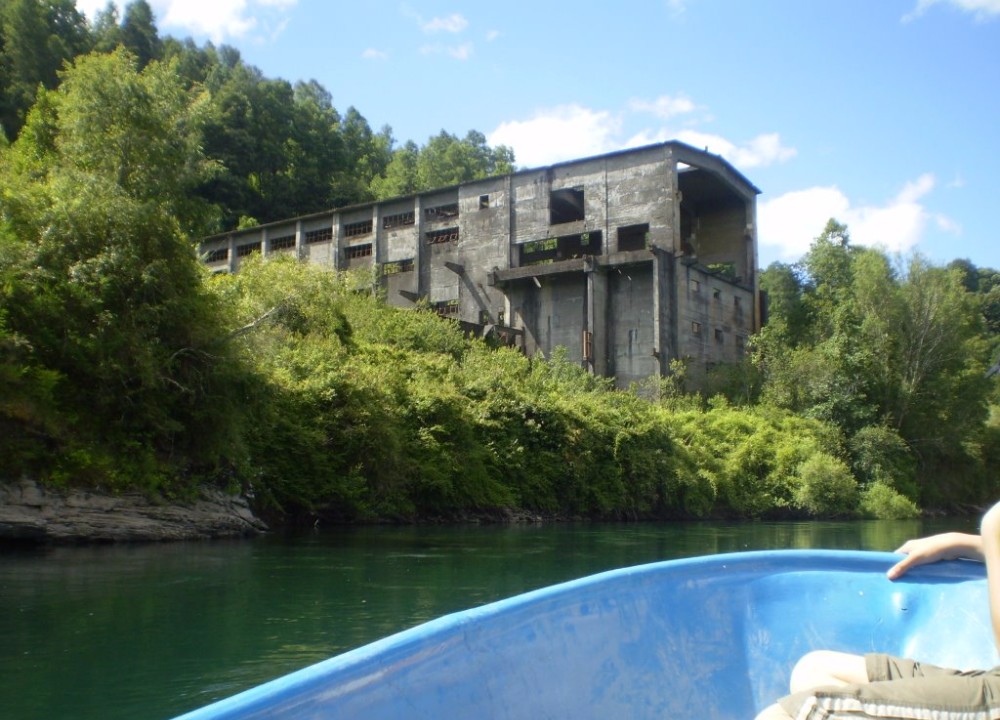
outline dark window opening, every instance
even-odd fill
[[[415,215],[414,211],[410,211],[406,212],[384,216],[382,225],[384,229],[391,229],[396,227],[407,226],[415,224]]]
[[[440,230],[427,232],[425,236],[427,244],[440,244],[459,241],[459,228],[449,228]]]
[[[458,299],[456,299],[438,302],[433,304],[434,311],[439,315],[445,317],[458,317],[460,308]]]
[[[237,246],[236,251],[237,257],[245,257],[255,253],[259,253],[261,250],[261,242],[254,242],[252,243],[248,243]]]
[[[333,230],[331,226],[330,228],[323,228],[314,230],[306,231],[304,237],[306,243],[308,244],[333,240]]]
[[[273,251],[279,251],[289,249],[293,249],[295,246],[295,235],[289,235],[285,236],[277,237],[270,240],[270,249]]]
[[[479,195],[479,209],[489,209],[489,194]]]
[[[386,263],[382,265],[382,272],[383,276],[395,275],[396,274],[413,271],[414,267],[414,261],[412,258],[393,262]]]
[[[584,188],[568,188],[564,189],[554,190],[550,193],[550,224],[559,224],[584,220]]]
[[[591,231],[584,233],[543,239],[525,243],[520,246],[520,266],[543,264],[601,254],[602,242],[602,231]]]
[[[459,216],[459,209],[458,202],[444,205],[426,208],[424,212],[425,218],[432,221],[445,221]]]
[[[372,246],[369,242],[369,244],[350,246],[345,249],[345,255],[348,260],[353,259],[366,257],[370,257],[372,254]]]
[[[707,266],[710,272],[731,279],[736,279],[736,267],[734,262],[718,262],[708,264]]]
[[[206,262],[211,263],[215,262],[228,261],[229,257],[229,248],[219,248],[210,251],[207,253]]]
[[[716,342],[722,343],[724,339],[724,334],[723,330],[717,328],[714,333]]]
[[[649,224],[641,224],[624,227],[619,227],[617,231],[618,238],[617,249],[621,252],[643,250],[648,247]]]
[[[716,300],[721,300],[721,289],[717,288],[713,288],[713,298]]]
[[[364,221],[349,223],[344,225],[344,234],[347,238],[369,234],[373,231],[373,221],[369,219]]]

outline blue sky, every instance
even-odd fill
[[[830,216],[847,223],[855,243],[877,245],[904,258],[917,251],[939,265],[959,257],[1000,270],[1000,0],[621,0],[617,2],[471,2],[429,0],[336,2],[329,0],[151,0],[160,34],[233,45],[268,77],[320,81],[342,113],[353,104],[376,130],[389,124],[397,142],[424,142],[442,130],[462,137],[470,128],[514,149],[518,167],[533,167],[661,140],[678,139],[725,156],[762,190],[758,206],[761,265],[798,260]],[[78,0],[78,7],[90,15],[107,0]]]

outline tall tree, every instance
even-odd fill
[[[763,398],[771,403],[836,423],[849,439],[875,426],[899,435],[922,462],[925,500],[932,499],[938,488],[931,476],[946,457],[957,463],[966,445],[983,432],[988,386],[983,374],[988,356],[979,301],[966,287],[975,274],[966,267],[939,268],[915,256],[905,268],[897,270],[883,252],[851,246],[846,227],[831,221],[803,260],[806,280],[801,286],[801,306],[792,296],[796,284],[788,277],[768,272],[768,282],[783,280],[784,296],[773,307],[775,327],[765,327],[755,342],[755,360],[766,377]],[[794,333],[781,330],[795,323],[803,323]],[[964,462],[978,463],[974,456],[965,456]]]
[[[514,154],[507,146],[489,147],[483,134],[473,130],[462,139],[444,131],[430,139],[422,149],[411,141],[393,151],[391,160],[383,173],[375,178],[371,184],[372,193],[379,198],[408,194],[438,187],[442,187],[512,172],[514,168]]]
[[[38,87],[53,88],[58,84],[58,72],[66,62],[89,50],[91,38],[85,19],[77,10],[73,0],[1,0],[0,5],[0,124],[8,139],[14,139],[20,131],[28,110],[34,103]]]
[[[409,140],[407,143],[393,151],[391,159],[386,169],[384,176],[378,176],[372,180],[371,187],[372,193],[376,198],[381,199],[412,194],[424,189],[419,179],[419,171],[418,167],[420,150],[416,143]]]
[[[132,56],[121,48],[110,55],[84,55],[64,75],[58,90],[43,93],[18,141],[5,151],[0,201],[3,252],[0,256],[0,306],[7,309],[5,334],[31,350],[32,365],[59,379],[56,393],[63,416],[74,419],[72,437],[49,437],[61,457],[88,466],[72,468],[103,483],[143,478],[155,485],[165,464],[181,470],[215,461],[223,443],[210,447],[230,425],[221,412],[226,405],[223,319],[202,285],[203,272],[189,239],[203,227],[201,208],[190,200],[191,189],[210,168],[201,155],[198,132],[204,99],[184,89],[172,68],[153,61],[140,73]]]
[[[144,68],[150,61],[162,58],[162,44],[155,23],[153,12],[146,0],[134,0],[126,6],[120,32],[121,44],[135,55],[140,69]]]
[[[112,52],[122,41],[120,21],[117,5],[112,0],[108,0],[106,6],[101,10],[97,12],[91,24],[91,30],[93,38],[93,50],[97,52],[106,53]]]
[[[340,135],[344,150],[345,164],[335,172],[332,181],[332,193],[333,205],[340,206],[367,201],[374,199],[371,187],[373,180],[384,175],[391,159],[392,136],[390,127],[386,126],[378,133],[373,132],[368,122],[355,107],[349,107],[344,116],[340,128]]]
[[[345,166],[346,160],[343,141],[339,133],[340,117],[333,105],[330,93],[315,80],[295,83],[293,94],[294,112],[292,119],[291,137],[288,148],[289,167],[295,214],[304,214],[325,209],[333,206],[331,179],[337,171]]]
[[[460,140],[455,136],[443,131],[439,135],[432,137],[421,152],[418,164],[420,184],[425,188],[451,185],[513,171],[513,153],[503,145],[494,150],[487,146],[485,136],[476,131],[469,131],[465,138]]]

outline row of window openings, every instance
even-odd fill
[[[426,242],[430,245],[457,242],[459,238],[459,232],[458,228],[449,228],[447,229],[425,233]],[[360,245],[348,246],[345,250],[345,255],[347,259],[352,259],[371,256],[373,252],[371,243],[367,243]]]
[[[435,221],[442,221],[456,218],[459,214],[459,206],[457,202],[423,209],[426,220]],[[411,210],[382,217],[382,229],[389,229],[415,225],[415,211]],[[366,220],[344,224],[344,236],[349,238],[369,234],[373,231],[373,220]],[[332,229],[324,229],[326,236],[322,238],[310,239],[310,233],[307,233],[307,242],[315,242],[332,239]],[[489,209],[489,194],[479,196],[479,209]]]
[[[434,311],[439,315],[445,317],[457,317],[460,313],[460,307],[459,302],[456,298],[451,300],[441,301],[433,304]]]
[[[458,241],[459,233],[457,227],[444,230],[426,233],[427,244],[438,244]],[[368,243],[345,248],[345,258],[350,259],[369,257],[373,254],[372,245]],[[271,251],[280,251],[295,248],[295,236],[287,236],[273,239],[270,243]],[[261,243],[259,242],[245,243],[236,247],[236,256],[242,258],[261,251]],[[206,256],[206,262],[211,263],[226,261],[230,258],[228,248],[218,248],[209,251]],[[405,271],[413,268],[405,268],[400,271]]]
[[[703,333],[703,327],[701,323],[697,321],[692,321],[691,326],[692,335],[701,337]],[[723,330],[717,327],[714,331],[715,340],[720,343],[724,342],[725,334]],[[742,349],[745,345],[745,338],[740,335],[735,335],[735,342],[738,347]]]
[[[549,264],[556,261],[577,258],[586,255],[602,254],[602,231],[593,231],[579,234],[548,238],[525,243],[521,245],[521,265]],[[641,250],[648,248],[649,224],[641,224],[617,228],[618,251],[623,252]]]
[[[596,232],[557,238],[551,238],[525,243],[521,250],[526,265],[544,263],[565,257],[578,257],[585,254],[596,254],[600,252],[601,232]],[[639,250],[648,246],[648,224],[618,228],[618,247],[620,251]],[[459,239],[459,228],[448,228],[424,233],[428,244],[455,242]],[[333,228],[322,228],[305,232],[304,239],[307,244],[329,241],[333,238]],[[353,237],[372,233],[372,220],[345,225],[345,237]],[[295,235],[287,235],[270,239],[270,250],[277,251],[295,248]],[[413,223],[413,212],[384,217],[384,227],[394,227]],[[237,257],[244,257],[261,250],[260,241],[237,246]],[[207,262],[218,262],[228,260],[228,248],[209,250]],[[348,257],[370,256],[371,252],[354,251],[348,248]],[[442,208],[428,208],[427,213],[438,212]],[[488,207],[488,194],[480,198]],[[441,217],[451,217],[443,212]]]
[[[692,279],[688,282],[692,293],[697,295],[701,293],[701,283],[699,280]],[[713,288],[712,293],[713,299],[717,300],[721,300],[722,294],[721,289],[717,288]],[[742,298],[739,296],[734,296],[734,307],[742,307]]]
[[[457,241],[458,233],[457,228],[427,233],[427,244],[436,244]],[[372,245],[370,244],[346,247],[345,254],[348,259],[372,256]],[[271,240],[269,248],[273,251],[280,251],[295,248],[295,236],[286,236]],[[211,263],[226,261],[230,258],[228,248],[218,248],[209,251],[206,256],[206,262]],[[246,257],[261,250],[261,242],[240,244],[236,249],[236,257]]]
[[[435,244],[458,241],[459,235],[459,229],[456,227],[430,231],[425,233],[425,238],[428,244]],[[345,226],[345,237],[354,237],[359,235],[370,234],[371,230],[371,221],[366,221],[363,223],[356,224],[366,226],[359,231],[348,231],[349,226]],[[331,236],[323,239],[331,239]]]
[[[549,238],[526,243],[521,246],[522,265],[551,263],[556,260],[577,258],[586,255],[599,254],[601,250],[602,234],[600,230],[576,235]],[[618,243],[620,251],[644,249],[648,243],[648,224],[618,228]],[[459,241],[459,228],[455,227],[426,232],[425,237],[427,244],[439,244]],[[305,243],[313,243],[332,240],[333,235],[332,228],[324,228],[305,232]],[[351,237],[371,233],[372,221],[367,221],[345,225],[345,237]],[[269,247],[273,251],[295,248],[295,235],[272,238]],[[346,254],[349,259],[372,255],[370,244],[347,247]],[[261,250],[261,242],[253,242],[237,246],[237,257],[244,257]],[[228,260],[228,248],[219,248],[208,253],[207,262],[216,262]],[[692,280],[692,291],[698,293],[700,287],[698,281]],[[406,214],[391,216],[384,219],[401,218]]]
[[[550,224],[560,224],[585,220],[584,191],[582,187],[553,190],[550,194]],[[644,249],[648,243],[648,225],[637,225],[619,229],[619,250],[624,251]],[[437,221],[452,219],[460,215],[458,202],[429,208],[424,209],[425,216],[428,220]],[[381,221],[384,229],[413,225],[415,221],[415,211],[408,211],[385,216]],[[344,224],[344,236],[348,238],[371,234],[373,230],[373,220],[366,220]],[[332,227],[305,232],[305,243],[311,243],[332,240],[333,234]],[[479,196],[479,209],[489,208],[489,194]]]

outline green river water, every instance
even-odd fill
[[[303,536],[177,544],[0,550],[0,718],[7,720],[124,720],[168,718],[269,679],[435,617],[550,584],[614,568],[678,557],[762,549],[813,548],[892,550],[908,538],[949,529],[975,531],[975,518],[926,521],[770,523],[570,524],[500,527],[367,528],[318,532]]]

